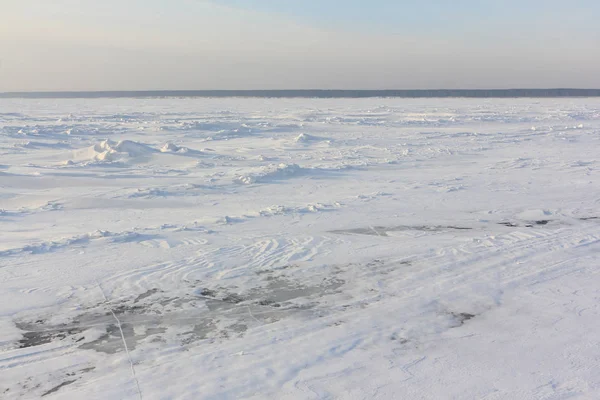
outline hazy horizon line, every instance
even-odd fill
[[[600,97],[600,89],[596,88],[523,88],[495,89],[490,89],[204,89],[146,90],[94,90],[90,91],[78,90],[52,91],[16,91],[0,92],[0,98],[116,98],[165,97],[223,97],[294,98],[358,98],[381,97],[416,98],[458,97],[493,98],[528,97]]]

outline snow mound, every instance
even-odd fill
[[[300,133],[294,140],[296,141],[294,142],[303,143],[317,140],[319,139],[314,136],[303,133]]]
[[[286,179],[295,176],[301,175],[307,173],[309,169],[303,168],[296,164],[286,164],[282,163],[278,165],[270,165],[259,169],[257,172],[243,175],[237,175],[234,179],[235,182],[243,184],[249,184],[260,183],[269,181]]]
[[[326,211],[330,211],[341,207],[341,203],[336,202],[332,204],[315,203],[313,204],[308,204],[304,206],[290,207],[285,206],[281,205],[274,205],[266,208],[259,211],[259,215],[264,217],[281,216],[279,215],[299,214],[314,213]]]
[[[148,155],[154,153],[154,149],[144,144],[128,140],[116,142],[106,140],[94,146],[94,150],[100,154],[103,158],[109,158],[115,154],[124,154],[130,157],[136,157]]]
[[[323,142],[330,143],[330,140],[320,137],[311,135],[304,133],[300,133],[294,140],[294,142],[299,143]]]
[[[169,142],[162,146],[163,147],[159,150],[164,153],[186,153],[190,150],[189,149],[185,147],[181,147],[174,144],[170,142]]]
[[[107,139],[86,149],[80,150],[75,152],[75,158],[80,161],[87,161],[114,162],[125,161],[130,159],[148,156],[156,152],[154,148],[138,142],[127,140],[116,142]]]

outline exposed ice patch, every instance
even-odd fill
[[[520,213],[515,216],[520,220],[531,221],[544,220],[553,219],[554,213],[549,210],[535,209],[527,210]]]

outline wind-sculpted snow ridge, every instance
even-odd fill
[[[46,125],[42,124],[28,125],[14,125],[15,121],[11,121],[11,125],[7,125],[0,127],[0,135],[5,135],[13,138],[40,139],[44,138],[51,139],[59,139],[66,140],[69,136],[74,137],[107,136],[121,134],[128,129],[125,127],[115,124],[107,125],[89,121],[79,121],[74,124],[66,124],[61,121],[58,122],[52,121]]]
[[[599,99],[372,99],[125,98],[117,99],[0,99],[0,399],[113,399],[138,397],[138,385],[143,399],[347,399],[514,399],[600,398],[598,272],[600,264]]]
[[[234,182],[247,185],[259,183],[265,183],[282,181],[296,177],[309,177],[320,178],[336,174],[340,174],[344,171],[355,168],[355,165],[347,164],[337,164],[333,166],[323,166],[319,164],[312,167],[302,167],[297,164],[288,164],[282,163],[278,165],[272,164],[266,166],[252,169],[248,173],[238,174],[234,177]]]
[[[170,121],[171,123],[167,125],[162,125],[160,129],[169,132],[180,132],[184,134],[188,137],[195,137],[202,138],[206,140],[226,140],[251,136],[262,131],[263,127],[259,124],[253,123],[241,123],[238,121],[216,121]]]
[[[110,242],[115,243],[121,243],[133,241],[141,241],[153,237],[150,235],[146,235],[135,232],[124,232],[116,233],[98,230],[94,232],[89,233],[69,238],[65,238],[54,241],[45,242],[24,246],[21,248],[0,251],[0,257],[7,256],[17,255],[21,253],[36,254],[41,254],[65,248],[70,246],[85,245],[94,240],[102,239],[106,239]]]
[[[251,219],[262,217],[267,217],[286,216],[290,215],[299,216],[310,213],[318,213],[332,211],[336,210],[342,207],[342,204],[338,202],[334,202],[333,204],[323,204],[321,203],[309,204],[302,206],[294,206],[274,205],[264,208],[257,212],[252,212],[239,216],[224,216],[216,219],[216,224],[227,225],[245,222]]]

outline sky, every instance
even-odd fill
[[[600,88],[600,26],[597,22],[600,6],[597,0],[217,0],[0,0],[0,91],[268,89],[424,89],[557,88]]]

